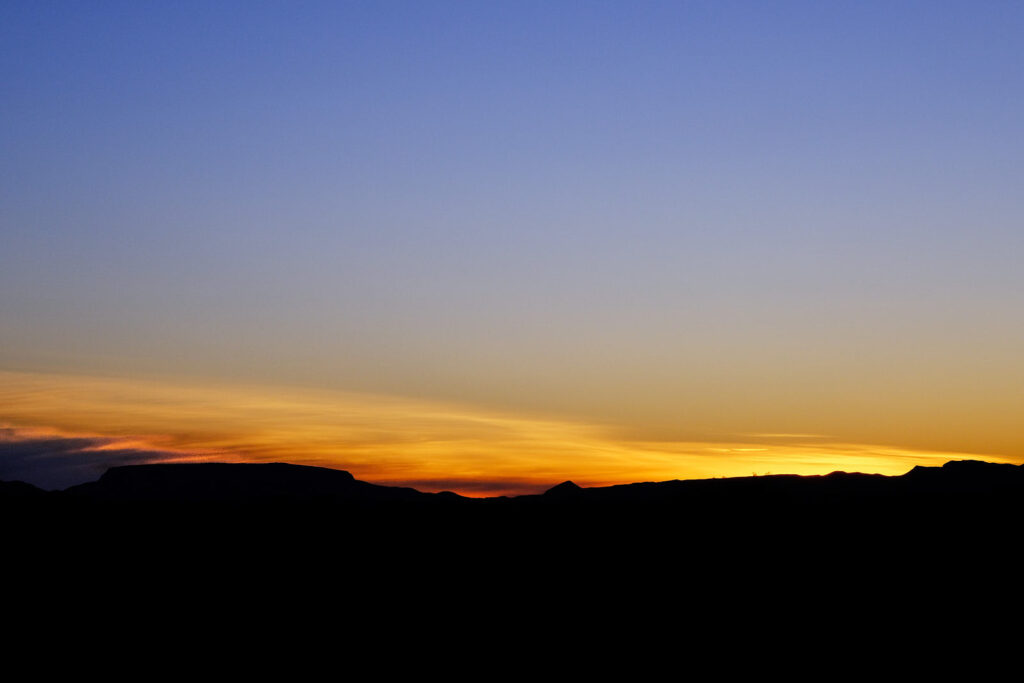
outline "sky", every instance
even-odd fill
[[[567,478],[591,486],[642,480],[841,470],[897,474],[919,464],[966,457],[1024,463],[1024,207],[1024,4],[1009,2],[8,2],[0,5],[0,476],[57,488],[96,478],[111,464],[172,460],[288,461],[347,469],[362,479],[477,495],[539,491]]]

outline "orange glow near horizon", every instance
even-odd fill
[[[675,442],[623,439],[612,428],[563,420],[507,415],[437,402],[341,392],[262,386],[223,385],[0,371],[0,420],[17,435],[99,436],[107,441],[84,452],[82,457],[123,448],[154,452],[152,461],[184,461],[287,462],[349,470],[355,477],[376,483],[411,486],[426,491],[452,490],[469,496],[536,493],[569,478],[583,486],[759,474],[824,474],[837,470],[901,474],[918,464],[935,465],[954,459],[1010,460],[962,453],[931,452],[886,446],[840,443],[823,436],[800,434],[746,434],[721,442]]]

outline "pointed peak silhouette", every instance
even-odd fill
[[[567,480],[545,491],[543,495],[554,497],[562,497],[578,495],[583,489],[572,481],[571,480]]]

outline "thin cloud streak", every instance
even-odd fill
[[[158,462],[176,462],[209,459],[193,454],[148,449],[136,441],[112,437],[90,436],[67,436],[43,430],[0,427],[0,481],[23,481],[47,490],[60,490],[78,484],[97,479],[110,467]]]
[[[724,442],[649,441],[620,438],[612,427],[530,416],[499,414],[467,406],[383,396],[280,387],[192,383],[32,373],[0,372],[0,419],[13,426],[6,471],[54,463],[53,477],[99,473],[102,465],[173,460],[280,461],[344,469],[367,481],[411,486],[428,491],[452,490],[468,495],[536,493],[568,478],[587,486],[649,481],[775,473],[822,474],[837,470],[900,474],[919,464],[937,464],[947,460],[980,457],[962,453],[929,452],[886,446],[802,440],[792,435],[780,443],[779,435],[737,438]],[[44,433],[27,431],[34,427],[51,430],[48,443]]]

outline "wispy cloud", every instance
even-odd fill
[[[84,436],[69,436],[32,430],[3,427],[0,431],[0,480],[28,482],[45,489],[63,489],[73,485],[97,479],[107,469],[113,466],[196,459],[193,455],[180,453],[139,448],[134,441],[112,437]]]
[[[0,479],[27,479],[52,488],[95,478],[109,465],[170,460],[283,461],[345,469],[364,480],[414,486],[423,490],[452,490],[470,495],[537,492],[569,478],[582,485],[603,485],[639,481],[777,473],[822,474],[837,470],[900,474],[919,464],[982,456],[840,442],[816,435],[750,434],[714,442],[629,440],[608,426],[522,415],[501,414],[468,406],[384,396],[266,386],[221,385],[44,374],[0,372],[0,419],[10,425],[0,446]]]

